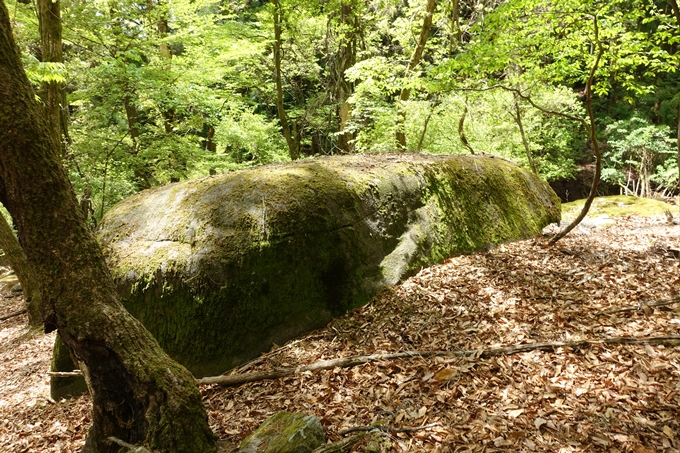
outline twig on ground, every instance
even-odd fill
[[[392,360],[411,357],[419,357],[423,358],[440,356],[467,357],[482,359],[500,355],[507,355],[538,350],[552,350],[563,347],[574,348],[603,344],[651,344],[649,345],[680,342],[680,336],[665,336],[661,337],[617,337],[589,340],[583,340],[560,342],[536,343],[521,344],[499,348],[457,351],[408,351],[396,353],[366,355],[320,361],[307,366],[281,368],[268,371],[253,372],[237,375],[207,377],[195,380],[200,385],[210,385],[235,386],[256,381],[276,379],[308,371],[314,371],[328,369],[350,367],[381,360]]]
[[[366,436],[366,433],[362,433],[343,439],[340,441],[324,445],[319,447],[312,451],[312,453],[340,453],[350,451],[354,445]]]
[[[122,440],[112,436],[108,437],[109,441],[118,445],[125,448],[134,453],[153,453],[141,446],[137,446],[126,442]]]
[[[637,305],[608,310],[597,313],[597,315],[612,314],[629,311],[635,311],[644,310],[644,307],[654,307],[670,305],[677,303],[680,303],[680,297],[675,297],[677,298],[663,300],[659,300],[647,303],[643,302]]]
[[[439,426],[439,423],[432,423],[430,424],[421,426],[413,427],[405,427],[375,426],[363,426],[353,427],[339,432],[339,435],[345,435],[354,432],[361,432],[380,431],[388,433],[411,432],[418,431],[434,427]]]
[[[25,308],[20,310],[6,315],[0,316],[0,321],[4,321],[15,317],[23,314],[27,312],[27,308],[26,310]]]

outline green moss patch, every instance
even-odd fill
[[[666,210],[673,209],[672,205],[658,200],[621,195],[613,196],[599,197],[594,200],[588,213],[587,217],[593,218],[601,216],[615,217],[629,215],[648,216],[663,215]],[[579,214],[583,207],[585,200],[577,200],[562,205],[562,213],[565,220],[572,220]]]

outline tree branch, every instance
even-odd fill
[[[311,452],[313,453],[338,453],[350,451],[352,447],[367,435],[366,433],[362,433],[343,439],[340,441],[320,446]]]
[[[412,357],[418,357],[423,358],[440,356],[459,357],[469,357],[483,359],[501,355],[507,355],[538,350],[551,351],[557,348],[566,347],[575,349],[588,346],[599,345],[624,344],[648,344],[653,345],[680,342],[680,336],[642,337],[616,337],[591,340],[519,344],[506,347],[474,350],[450,351],[408,351],[393,353],[358,356],[319,361],[307,366],[281,368],[272,370],[225,376],[206,377],[195,380],[200,385],[238,386],[246,383],[280,378],[304,372],[357,366],[370,362],[385,360],[393,360]]]
[[[597,313],[597,315],[612,314],[629,311],[633,311],[644,310],[644,307],[654,307],[670,305],[677,303],[680,303],[680,297],[676,297],[676,298],[664,300],[660,300],[647,303],[643,302],[637,305],[608,310]]]
[[[26,308],[14,312],[10,313],[6,315],[0,316],[0,321],[4,321],[15,317],[21,315],[28,312]]]
[[[106,438],[111,442],[128,449],[130,452],[137,453],[153,453],[142,446],[137,446],[126,442],[122,440],[112,436]]]
[[[354,432],[362,432],[379,431],[389,433],[407,432],[411,432],[418,431],[434,427],[439,426],[439,423],[433,423],[421,426],[413,427],[401,427],[379,426],[363,426],[353,427],[339,432],[339,435],[345,435]]]

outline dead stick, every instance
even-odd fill
[[[130,444],[115,437],[111,436],[107,438],[110,442],[118,445],[125,448],[134,453],[152,453],[144,447]]]
[[[366,436],[366,433],[362,433],[340,440],[340,441],[320,446],[311,452],[314,453],[339,453],[343,452],[350,451],[353,446],[359,441]]]
[[[83,376],[83,375],[82,371],[78,370],[73,370],[75,371],[67,372],[56,372],[52,371],[48,372],[48,375],[52,377],[62,378],[75,377]]]
[[[680,336],[664,336],[643,338],[633,337],[618,337],[590,340],[582,340],[562,342],[534,343],[522,344],[499,348],[461,351],[409,351],[394,353],[366,355],[320,361],[307,366],[281,368],[269,371],[254,372],[237,375],[208,377],[195,380],[200,385],[208,385],[235,386],[251,382],[281,378],[303,372],[356,366],[371,362],[383,360],[392,360],[411,357],[418,357],[425,358],[439,356],[485,358],[501,355],[507,355],[538,350],[553,350],[560,347],[577,348],[601,344],[658,344],[680,342]]]
[[[339,435],[343,435],[359,431],[373,431],[375,430],[390,433],[407,432],[411,432],[418,431],[434,427],[439,426],[439,423],[433,423],[421,426],[413,427],[400,427],[378,426],[365,426],[353,427],[339,432]]]
[[[4,321],[12,318],[18,316],[27,312],[27,311],[25,308],[18,311],[5,315],[0,317],[0,321]]]
[[[680,298],[673,298],[675,299],[662,300],[645,303],[644,302],[634,306],[629,306],[616,309],[608,310],[597,313],[597,315],[608,314],[612,314],[629,311],[635,311],[642,310],[645,306],[650,307],[655,307],[660,306],[671,305],[676,303],[680,303]]]

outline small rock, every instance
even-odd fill
[[[300,413],[279,412],[268,420],[240,443],[238,453],[309,453],[325,443],[323,429],[318,418]]]
[[[11,287],[10,291],[13,293],[18,293],[23,291],[21,284],[22,283],[18,283]]]

